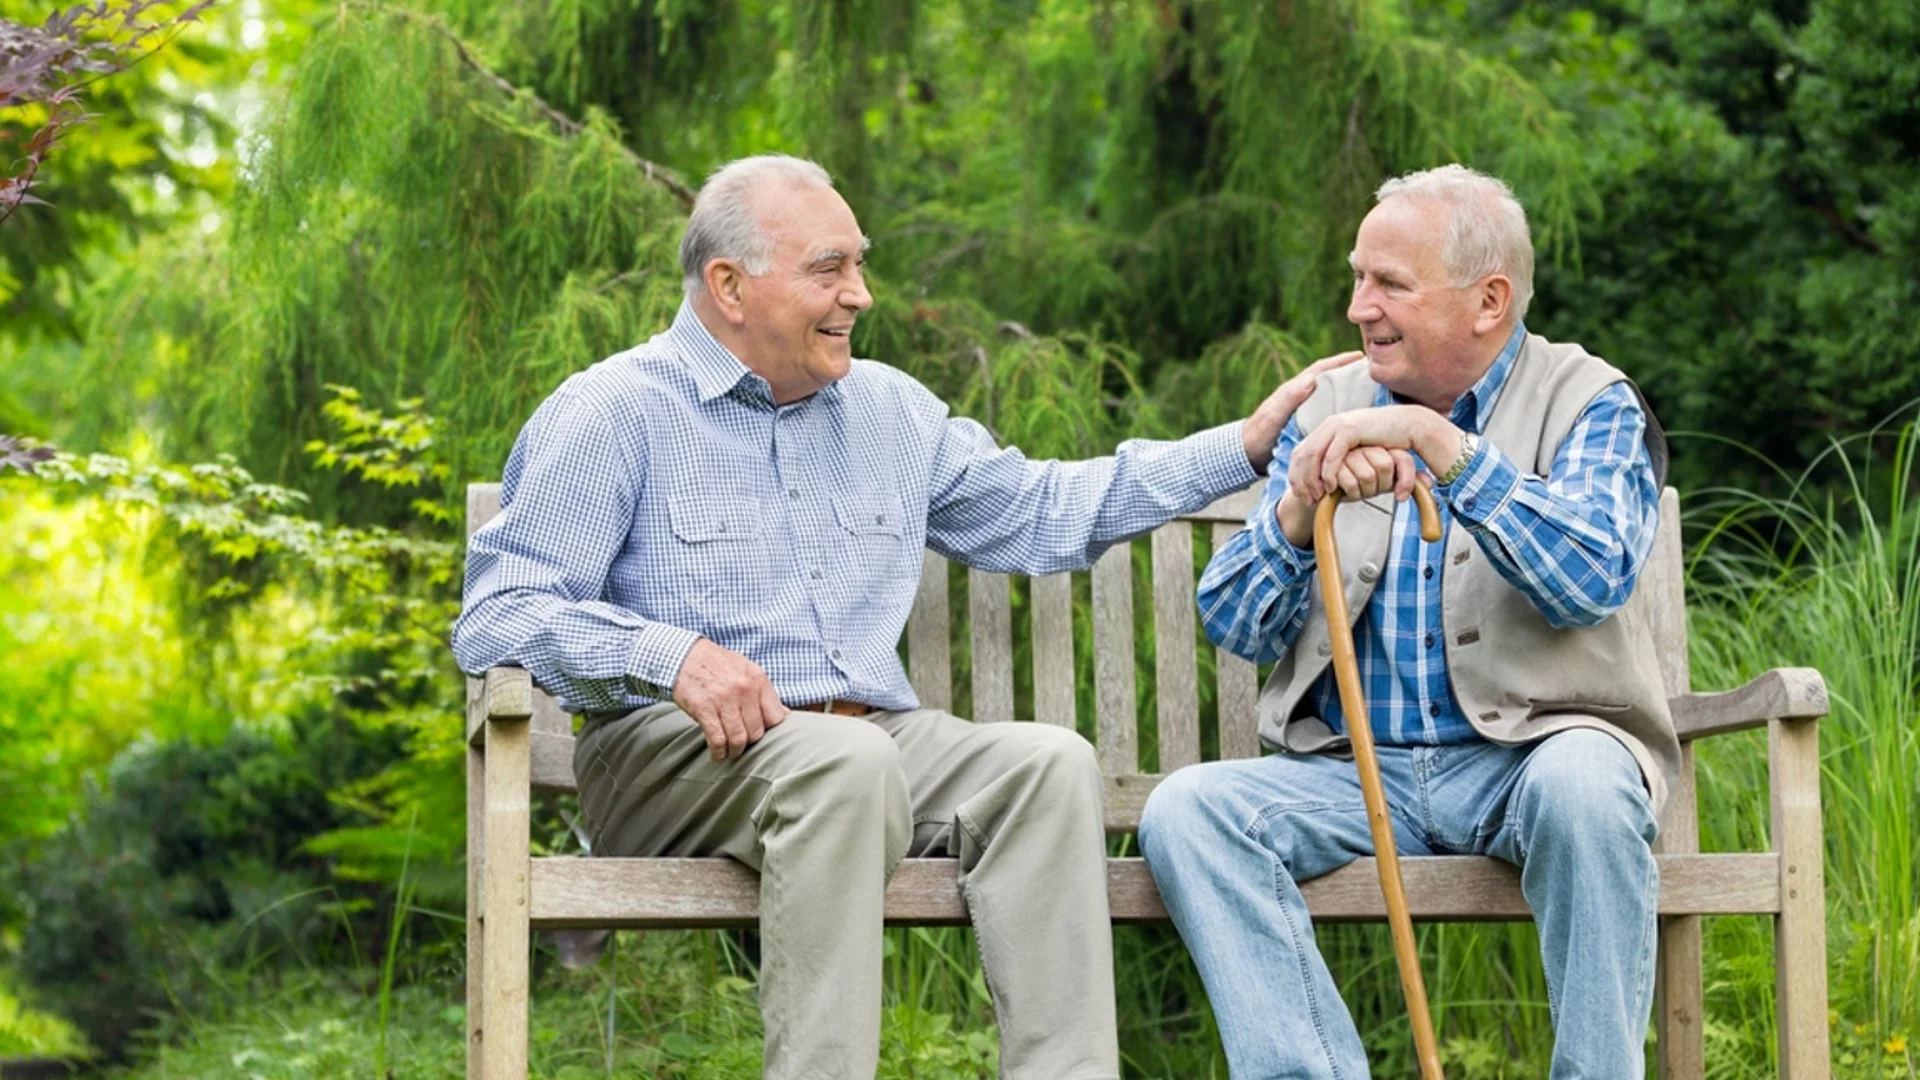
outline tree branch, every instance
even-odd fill
[[[343,0],[342,7],[360,8],[403,19],[423,26],[451,43],[463,65],[510,97],[525,96],[548,123],[564,135],[577,136],[585,129],[583,124],[550,105],[532,91],[518,86],[480,62],[462,39],[437,18],[370,0]],[[673,194],[686,208],[691,209],[696,194],[673,170],[641,157],[622,144],[616,144],[621,154],[650,181],[660,184]]]

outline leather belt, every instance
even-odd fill
[[[876,712],[875,708],[865,703],[843,699],[834,699],[823,702],[789,706],[791,710],[838,715],[848,717],[861,717]]]

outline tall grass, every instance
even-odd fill
[[[1729,687],[1772,665],[1816,666],[1828,682],[1833,710],[1821,729],[1831,999],[1843,1040],[1905,1060],[1901,1045],[1920,1030],[1920,864],[1914,852],[1916,814],[1920,811],[1920,536],[1920,428],[1911,423],[1895,431],[1880,429],[1834,444],[1827,456],[1842,465],[1845,483],[1827,492],[1797,484],[1785,498],[1767,499],[1736,491],[1703,492],[1689,503],[1692,516],[1711,525],[1690,566],[1692,651],[1695,686]],[[1719,739],[1701,747],[1702,843],[1710,848],[1764,847],[1767,825],[1765,744],[1757,734],[1736,740]],[[1771,943],[1764,927],[1737,923],[1715,933],[1714,1004],[1753,1024],[1772,1013],[1770,967],[1753,961]],[[1765,1053],[1744,1033],[1722,1032],[1729,1055]]]

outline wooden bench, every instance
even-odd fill
[[[1827,991],[1817,719],[1828,711],[1824,682],[1812,669],[1777,669],[1725,694],[1690,693],[1677,496],[1665,491],[1657,550],[1632,602],[1650,605],[1676,725],[1683,741],[1683,769],[1659,840],[1661,922],[1656,1023],[1661,1077],[1703,1078],[1701,916],[1771,914],[1775,923],[1781,1075],[1796,1080],[1828,1076]],[[759,885],[755,873],[728,859],[529,857],[530,791],[574,791],[571,719],[518,668],[497,668],[468,683],[468,1077],[519,1080],[527,1075],[530,930],[550,928],[716,928],[754,925]],[[1215,546],[1242,526],[1258,489],[1228,497],[1151,533],[1152,609],[1159,773],[1201,760],[1200,681],[1192,529],[1210,528]],[[1159,775],[1142,772],[1136,700],[1136,625],[1131,544],[1109,550],[1091,572],[1095,730],[1107,788],[1108,832],[1131,833]],[[1767,852],[1699,854],[1692,739],[1761,726],[1769,728],[1773,848]],[[1425,857],[1402,861],[1412,914],[1428,921],[1513,921],[1531,917],[1512,866],[1484,857]],[[968,571],[967,631],[971,657],[972,720],[987,723],[1028,719],[1015,700],[1011,581],[1005,575]],[[1030,579],[1032,721],[1076,726],[1072,581],[1064,574]],[[948,709],[953,699],[948,563],[929,552],[906,637],[909,676],[924,704]],[[887,921],[897,925],[958,925],[968,919],[952,859],[915,859],[902,864],[886,894]],[[1255,666],[1215,649],[1218,753],[1227,758],[1257,756]],[[1313,916],[1321,922],[1380,921],[1386,917],[1371,858],[1304,885]],[[1142,859],[1117,857],[1108,864],[1113,918],[1124,923],[1166,921],[1166,914]],[[469,532],[498,513],[498,485],[469,487]]]

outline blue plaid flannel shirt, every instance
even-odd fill
[[[803,400],[776,408],[767,384],[724,348],[684,304],[669,331],[568,379],[536,412],[521,433],[504,469],[501,514],[472,536],[453,648],[462,670],[476,674],[501,663],[523,666],[570,711],[614,711],[666,700],[693,642],[703,636],[757,662],[789,705],[847,697],[889,710],[918,705],[895,650],[916,592],[924,547],[984,570],[1041,574],[1089,566],[1106,548],[1255,481],[1236,422],[1172,442],[1129,440],[1113,456],[1078,462],[1032,461],[1014,448],[1000,449],[981,424],[949,415],[946,405],[908,375],[878,363],[857,360],[848,376]]]
[[[1453,484],[1435,489],[1444,535],[1434,545],[1421,541],[1411,500],[1396,507],[1387,567],[1354,627],[1357,658],[1376,740],[1383,745],[1468,743],[1479,738],[1453,696],[1444,655],[1439,573],[1447,535],[1456,520],[1467,528],[1506,580],[1526,595],[1554,626],[1594,625],[1625,604],[1655,539],[1659,498],[1652,460],[1644,442],[1646,416],[1630,387],[1618,383],[1599,394],[1580,415],[1545,478],[1522,473],[1503,452],[1486,441]],[[1244,529],[1220,547],[1201,578],[1198,600],[1208,638],[1235,654],[1261,663],[1276,660],[1294,641],[1306,623],[1314,554],[1291,545],[1278,526],[1274,511],[1286,490],[1288,462],[1304,433],[1291,420],[1280,437],[1263,498]],[[1479,433],[1507,381],[1526,334],[1519,326],[1488,372],[1455,403],[1448,419],[1461,429]],[[1345,730],[1336,684],[1329,669],[1309,697],[1334,731]],[[1383,387],[1375,405],[1394,403]]]

